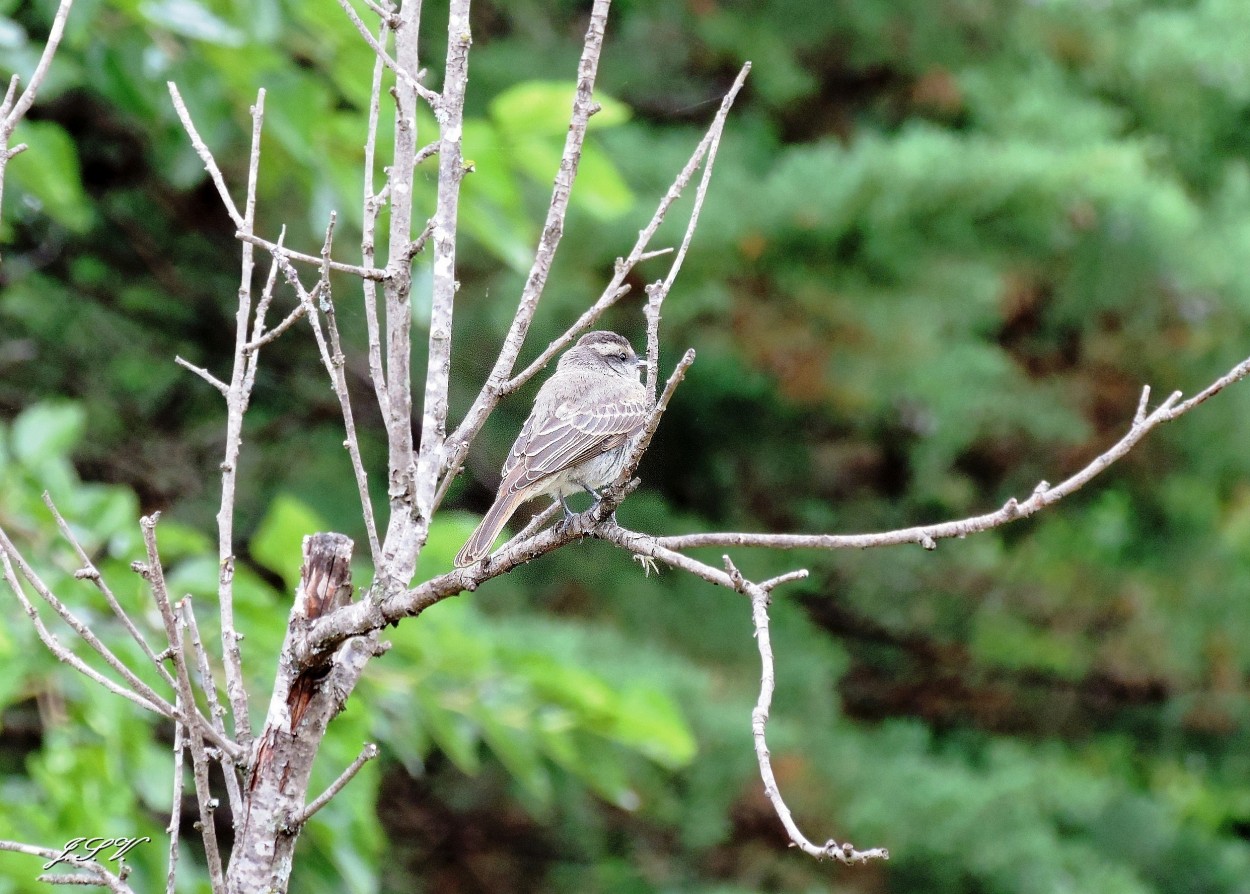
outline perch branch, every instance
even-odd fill
[[[670,549],[679,550],[715,546],[764,547],[778,549],[860,549],[914,543],[933,550],[938,540],[964,537],[999,527],[1016,520],[1029,517],[1079,489],[1129,452],[1154,428],[1179,417],[1250,374],[1250,358],[1231,369],[1192,398],[1181,402],[1181,391],[1173,392],[1152,412],[1144,412],[1150,389],[1146,386],[1133,421],[1126,433],[1109,448],[1055,487],[1044,481],[1039,483],[1028,498],[1022,501],[1012,497],[997,511],[964,519],[870,534],[833,535],[775,534],[735,532],[718,532],[660,537],[657,542]]]

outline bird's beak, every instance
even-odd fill
[[[647,361],[645,357],[636,359],[636,368],[640,371],[646,368],[647,364]]]

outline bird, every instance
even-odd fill
[[[540,388],[531,411],[503,465],[496,498],[454,560],[457,567],[470,566],[488,555],[499,532],[523,502],[547,494],[562,503],[567,517],[573,515],[564,498],[583,490],[599,498],[598,489],[616,480],[633,445],[642,434],[650,408],[646,390],[639,378],[644,364],[626,338],[611,331],[593,331],[586,334],[559,359],[555,373]]]

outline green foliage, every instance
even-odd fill
[[[673,572],[651,577],[604,544],[577,544],[403,625],[326,741],[315,789],[376,738],[386,754],[312,824],[296,890],[793,891],[1243,891],[1248,871],[1250,490],[1245,486],[1250,392],[1241,385],[1150,439],[1089,489],[1031,520],[936,550],[733,557],[752,576],[809,566],[810,582],[779,590],[773,608],[779,679],[770,739],[781,786],[807,833],[891,847],[890,864],[853,872],[810,863],[785,848],[753,767],[749,720],[758,673],[746,604]],[[690,345],[699,357],[666,417],[620,519],[641,529],[873,530],[984,512],[1076,470],[1127,428],[1143,384],[1193,393],[1250,352],[1250,118],[1242,58],[1250,6],[1237,0],[994,3],[987,0],[739,0],[719,3],[615,2],[590,134],[562,244],[522,362],[587,306],[688,154],[742,59],[755,65],[726,133],[699,229],[665,313],[665,365]],[[228,366],[237,245],[172,114],[163,82],[175,79],[238,196],[257,87],[267,88],[259,227],[314,252],[329,209],[340,212],[336,254],[352,259],[372,57],[334,2],[77,2],[67,39],[8,172],[0,316],[0,510],[54,584],[90,601],[38,498],[45,487],[117,581],[141,549],[133,521],[140,505],[170,509],[159,530],[173,580],[209,616],[218,573],[208,545],[222,414],[217,395],[172,366],[175,353],[218,372]],[[476,395],[511,316],[560,156],[585,3],[475,3],[458,270],[452,417]],[[266,350],[240,472],[238,609],[253,693],[268,690],[303,535],[324,526],[364,540],[336,411],[313,353],[293,335]],[[15,728],[39,692],[60,693],[70,720],[4,766],[2,802],[47,804],[0,813],[0,836],[52,838],[95,824],[82,806],[122,789],[101,815],[138,835],[167,809],[163,731],[57,666],[14,610],[0,628],[0,719]],[[503,403],[434,524],[418,576],[442,573],[489,499],[493,474],[527,410],[529,391]],[[31,70],[52,5],[0,3],[0,70]],[[425,3],[422,63],[437,90],[445,9]],[[365,324],[347,282],[335,287],[349,356],[359,357]],[[437,156],[418,174],[418,222],[432,203]],[[0,883],[27,891],[32,873],[1,855]],[[371,471],[384,461],[376,424],[359,418]],[[150,847],[135,870],[158,886],[162,855]],[[639,337],[636,304],[604,322]],[[635,292],[668,269],[661,257],[639,270]],[[145,597],[137,582],[119,593],[139,612]],[[676,244],[685,222],[672,219],[659,244]],[[389,145],[393,123],[384,108],[378,145]]]

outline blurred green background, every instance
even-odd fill
[[[292,890],[304,892],[1170,892],[1250,892],[1250,459],[1250,388],[1241,385],[1156,435],[1087,489],[1040,517],[962,542],[852,553],[734,554],[751,576],[808,566],[811,578],[779,591],[773,610],[779,677],[770,735],[779,782],[807,834],[890,848],[891,862],[853,869],[816,863],[788,848],[757,777],[749,729],[759,671],[746,600],[671,571],[647,578],[629,557],[599,542],[573,545],[401,626],[326,739],[313,789],[331,780],[368,739],[384,751],[305,832]],[[600,71],[605,113],[595,119],[560,254],[522,361],[528,361],[596,295],[699,137],[742,61],[755,67],[731,119],[692,253],[665,309],[665,366],[693,346],[699,355],[640,470],[644,485],[620,510],[623,523],[645,530],[868,531],[977,514],[1075,471],[1127,429],[1142,384],[1193,393],[1250,352],[1250,5],[1241,0],[755,0],[617,0]],[[172,587],[195,597],[206,636],[214,627],[216,489],[225,414],[218,394],[173,364],[175,354],[227,376],[238,275],[234,232],[173,114],[164,82],[174,79],[239,197],[256,88],[268,90],[257,229],[315,253],[330,209],[340,212],[336,255],[353,261],[370,53],[331,0],[77,0],[63,48],[21,138],[33,148],[10,164],[0,239],[0,520],[57,588],[121,651],[136,652],[83,581],[38,498],[47,487],[153,638],[160,625],[128,564],[142,553],[135,516],[159,508]],[[465,154],[477,167],[464,186],[452,407],[456,419],[479,389],[514,308],[558,159],[586,4],[486,1],[475,4]],[[0,625],[0,835],[57,847],[76,835],[153,836],[131,852],[137,891],[163,885],[172,731],[56,664],[6,592]],[[264,353],[241,465],[238,589],[255,713],[264,706],[304,533],[331,528],[364,540],[335,402],[307,333],[297,329]],[[528,409],[531,386],[494,415],[438,520],[420,573],[444,567],[490,499],[502,456]],[[377,470],[385,459],[363,355],[360,290],[346,277],[335,284],[366,457]],[[0,0],[0,71],[31,71],[55,3]],[[633,276],[634,293],[606,322],[642,344],[641,287],[667,269],[659,258]],[[438,88],[446,12],[432,0],[423,9],[423,60]],[[37,859],[0,852],[0,892],[36,891]],[[182,891],[208,890],[196,842],[186,839]],[[420,168],[417,220],[432,207],[434,162]],[[417,341],[429,275],[418,266]]]

